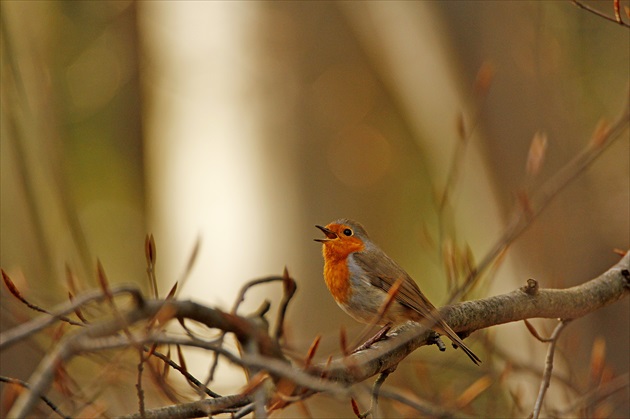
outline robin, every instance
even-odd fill
[[[322,251],[324,259],[324,277],[327,287],[339,306],[347,313],[361,323],[385,325],[401,324],[409,320],[425,324],[448,337],[468,355],[476,365],[482,361],[466,346],[460,338],[442,318],[435,307],[424,295],[409,274],[375,244],[371,241],[362,225],[355,221],[347,219],[339,219],[324,227],[316,225],[327,237],[314,240],[323,243]],[[399,287],[385,313],[380,313],[389,298],[388,292],[397,281],[401,281]]]

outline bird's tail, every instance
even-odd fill
[[[457,346],[461,348],[472,361],[477,365],[481,364],[481,360],[468,348],[457,334],[452,330],[450,326],[443,321],[439,321],[439,325],[434,328],[443,333],[447,335],[452,342]]]

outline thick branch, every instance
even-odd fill
[[[325,391],[335,394],[344,394],[344,385],[351,385],[393,368],[414,350],[428,343],[430,331],[415,323],[408,323],[395,331],[387,340],[377,342],[367,349],[336,360],[327,365],[319,365],[309,368],[307,374],[290,366],[284,358],[280,349],[267,332],[248,319],[187,301],[145,301],[139,299],[135,307],[122,315],[98,324],[92,324],[69,336],[44,359],[31,378],[31,391],[21,395],[10,413],[21,418],[30,412],[36,400],[50,388],[56,364],[67,361],[77,354],[110,348],[154,343],[173,343],[211,348],[201,341],[157,335],[131,336],[120,332],[141,321],[151,320],[160,312],[172,318],[190,319],[203,323],[209,327],[233,333],[243,343],[255,341],[259,355],[242,354],[241,358],[224,353],[232,362],[268,371],[274,376],[288,378],[310,393]],[[491,326],[536,317],[570,319],[580,317],[620,300],[630,294],[630,253],[627,253],[619,263],[598,277],[584,284],[564,290],[538,289],[536,281],[530,280],[529,285],[507,294],[480,300],[464,302],[441,309],[444,319],[456,331],[468,333]],[[41,317],[19,327],[20,333],[6,333],[0,341],[7,345],[46,326]],[[58,316],[70,308],[64,305],[61,310],[54,312]],[[222,352],[219,347],[211,349]],[[302,391],[296,388],[296,395]],[[107,344],[105,337],[112,341]]]
[[[627,252],[620,262],[598,277],[578,286],[562,290],[548,289],[527,286],[506,294],[479,300],[464,302],[442,309],[444,319],[455,331],[468,333],[492,326],[532,318],[551,318],[574,319],[595,311],[630,295],[630,252]],[[413,323],[408,323],[396,331],[396,336],[377,343],[368,349],[351,355],[346,358],[333,361],[327,369],[324,365],[313,367],[321,370],[326,369],[328,378],[351,384],[365,380],[394,366],[416,349],[427,344],[429,332],[420,325]]]

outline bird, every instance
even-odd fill
[[[324,278],[328,289],[339,306],[348,314],[359,322],[384,326],[400,325],[410,320],[427,326],[436,331],[449,337],[455,346],[460,347],[477,366],[481,361],[464,343],[452,328],[444,321],[435,307],[424,295],[417,284],[404,269],[370,239],[364,227],[356,221],[342,218],[323,226],[319,225],[314,226],[324,232],[325,238],[313,239],[322,243],[322,252],[324,260]],[[393,298],[389,296],[390,289],[395,286],[399,287]],[[392,300],[384,313],[382,311],[390,297]]]

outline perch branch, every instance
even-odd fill
[[[30,380],[31,390],[20,396],[9,413],[10,417],[23,417],[29,413],[39,398],[46,393],[52,384],[55,367],[76,355],[111,348],[125,348],[135,344],[177,344],[197,347],[220,352],[225,359],[242,366],[268,372],[273,377],[287,378],[296,384],[293,394],[305,396],[323,391],[343,398],[353,394],[348,387],[380,373],[390,370],[417,348],[429,342],[431,331],[416,323],[408,323],[393,331],[390,339],[373,343],[368,349],[352,353],[330,362],[311,366],[305,371],[298,369],[287,362],[276,340],[249,319],[217,310],[189,301],[169,300],[165,301],[145,301],[109,320],[88,325],[67,336],[42,362]],[[456,331],[470,333],[476,330],[528,318],[561,318],[567,320],[583,316],[630,295],[630,251],[614,266],[596,278],[577,286],[562,290],[541,288],[530,284],[510,293],[475,301],[469,301],[442,308],[443,319]],[[232,333],[245,345],[255,343],[257,353],[236,355],[212,344],[189,336],[175,337],[159,333],[129,336],[119,333],[142,321],[149,321],[167,306],[173,318],[194,320],[212,328]],[[21,325],[19,335],[10,330],[0,337],[0,342],[9,342],[5,334],[11,334],[13,343],[18,336],[24,338],[31,335],[34,329],[41,330],[45,321],[39,318]],[[56,315],[73,310],[67,303]]]

